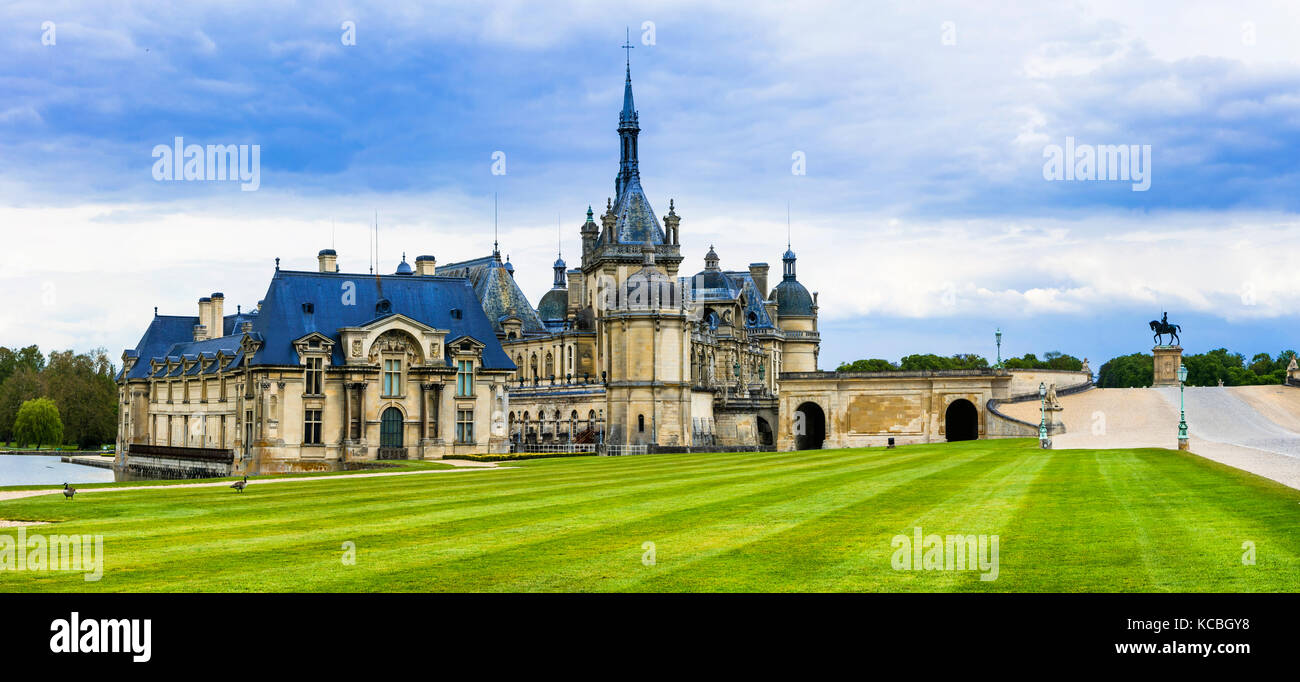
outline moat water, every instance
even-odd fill
[[[29,485],[52,485],[107,482],[112,482],[116,479],[114,470],[62,462],[58,456],[32,455],[0,455],[0,486]]]

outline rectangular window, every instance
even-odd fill
[[[323,358],[315,357],[306,359],[306,393],[309,395],[323,395]]]
[[[458,365],[457,386],[457,396],[462,397],[468,397],[473,395],[473,365],[471,361],[459,361]]]
[[[469,444],[474,442],[474,423],[472,410],[457,410],[456,433],[456,443]]]
[[[321,438],[322,428],[322,410],[305,410],[304,427],[304,444],[309,445],[320,445],[322,442]]]
[[[384,360],[383,385],[383,394],[387,397],[400,396],[401,378],[401,360]]]

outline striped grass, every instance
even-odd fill
[[[1300,589],[1300,491],[1187,454],[1161,449],[1042,451],[1034,440],[1003,440],[882,448],[775,453],[694,454],[525,461],[502,469],[380,478],[327,477],[308,482],[253,485],[242,495],[223,487],[86,493],[69,503],[56,494],[0,502],[0,518],[53,521],[26,532],[103,535],[106,555],[103,580],[91,583],[72,573],[0,571],[0,591],[225,592],[503,591],[762,592],[809,591],[979,591],[1048,592],[1179,591],[1286,592]],[[998,580],[981,582],[978,571],[900,571],[891,567],[892,539],[918,527],[928,534],[998,535],[1000,548]],[[1255,564],[1242,563],[1247,541],[1255,546]],[[345,542],[355,546],[355,564],[344,564]]]

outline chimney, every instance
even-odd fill
[[[224,294],[220,292],[211,293],[210,320],[204,323],[208,328],[208,332],[211,338],[219,338],[224,336]]]
[[[430,255],[422,255],[416,258],[416,274],[419,276],[434,276],[436,268],[436,260],[434,256]]]
[[[759,291],[760,296],[765,300],[768,296],[768,279],[769,267],[767,263],[750,263],[749,268],[750,273]]]
[[[211,319],[212,299],[209,297],[204,297],[199,299],[198,321],[194,328],[194,341],[201,341],[207,339],[207,326]]]
[[[320,250],[318,255],[319,271],[322,273],[333,273],[338,271],[337,262],[337,254],[335,250],[331,249]]]

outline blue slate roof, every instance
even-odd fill
[[[292,342],[315,331],[335,340],[333,364],[344,365],[344,352],[337,329],[362,326],[376,319],[376,305],[381,297],[391,302],[391,314],[400,314],[431,327],[449,330],[446,342],[466,335],[484,344],[483,368],[514,370],[514,365],[502,348],[469,282],[461,278],[398,275],[378,277],[358,274],[276,271],[261,310],[254,323],[254,331],[262,336],[264,344],[251,361],[253,365],[296,365],[299,361]],[[345,281],[355,285],[355,305],[344,305],[342,295]],[[304,312],[302,303],[313,303],[313,313]],[[460,310],[459,320],[452,317],[452,309]]]
[[[391,302],[391,313],[378,316],[378,320],[398,313],[434,328],[449,330],[447,342],[467,335],[484,344],[483,367],[487,369],[515,369],[513,364],[502,348],[468,280],[460,278],[374,275],[308,272],[276,271],[259,313],[227,316],[223,322],[227,336],[193,342],[193,327],[198,324],[197,316],[155,316],[137,346],[127,353],[140,358],[133,369],[118,378],[141,379],[150,377],[152,359],[213,358],[219,350],[229,359],[224,368],[233,368],[243,363],[241,344],[245,336],[264,344],[251,361],[252,365],[298,365],[294,341],[315,331],[335,340],[332,364],[341,365],[345,359],[338,328],[362,326],[377,319],[376,306],[381,296]],[[345,282],[352,282],[356,304],[345,306],[342,294]],[[240,324],[251,321],[254,329],[247,335],[237,332]],[[164,366],[156,376],[180,376],[181,368],[168,372]],[[312,303],[312,313],[304,312],[303,303]],[[460,309],[460,319],[452,319],[452,309]]]
[[[562,321],[566,319],[569,299],[567,288],[553,288],[542,297],[538,307],[538,314],[546,322]]]
[[[545,333],[542,320],[514,279],[494,254],[480,258],[441,266],[435,271],[438,276],[469,279],[482,311],[491,322],[494,331],[502,331],[501,321],[511,316],[517,317],[522,322],[522,329],[525,334]]]
[[[778,305],[778,315],[782,317],[793,316],[811,316],[813,303],[812,297],[804,286],[795,279],[784,279],[772,292],[771,299],[776,301]]]
[[[130,379],[147,378],[150,374],[150,360],[157,357],[166,357],[173,346],[186,340],[192,340],[194,326],[198,324],[198,316],[155,316],[134,350],[139,360],[136,365],[126,377]]]
[[[691,288],[693,299],[700,302],[718,302],[733,301],[745,294],[746,304],[742,318],[745,327],[752,329],[775,328],[759,293],[757,285],[748,271],[726,271],[706,269],[689,278],[682,278],[684,286]]]
[[[643,244],[648,241],[652,244],[665,244],[665,235],[653,210],[640,184],[639,175],[633,174],[612,207],[617,218],[614,228],[613,242],[626,244]]]

